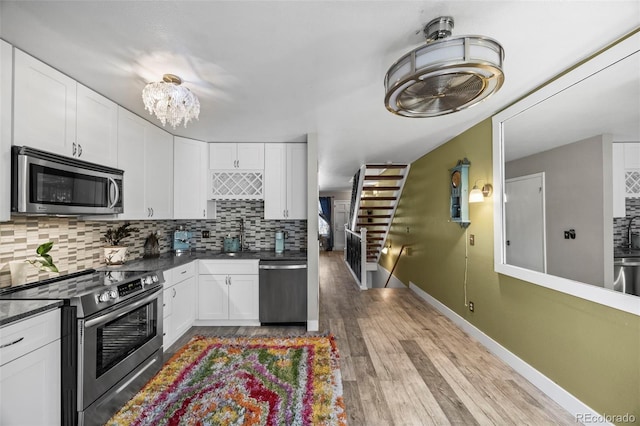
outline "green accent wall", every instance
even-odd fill
[[[383,255],[379,263],[388,270],[392,268],[402,244],[412,245],[410,253],[401,257],[394,275],[406,285],[413,283],[454,311],[476,327],[599,413],[610,415],[632,414],[640,425],[640,317],[539,286],[496,273],[493,268],[493,198],[489,198],[484,203],[470,204],[470,226],[465,230],[449,219],[449,169],[465,156],[470,160],[469,177],[470,189],[478,178],[492,183],[492,132],[491,119],[487,119],[412,163],[389,235],[392,246],[388,255]],[[465,305],[465,245],[468,252],[466,299],[474,302],[475,311],[471,313]],[[475,235],[475,246],[467,245],[465,233]]]

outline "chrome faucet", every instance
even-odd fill
[[[630,249],[632,248],[632,232],[631,227],[634,219],[639,218],[640,218],[640,216],[634,216],[629,219],[629,220],[627,228],[627,248]]]
[[[240,237],[240,251],[244,251],[245,249],[245,234],[244,219],[242,218],[240,218],[240,233],[239,231]]]

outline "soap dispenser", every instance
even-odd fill
[[[275,236],[275,253],[278,254],[282,254],[284,251],[284,232],[282,231],[276,231]]]

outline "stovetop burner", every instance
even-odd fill
[[[0,294],[0,299],[11,300],[66,300],[70,305],[78,307],[78,317],[86,316],[104,309],[159,286],[164,282],[162,272],[156,271],[97,270],[90,269],[82,272],[6,290]]]

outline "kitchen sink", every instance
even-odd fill
[[[617,257],[619,258],[614,258],[614,265],[623,266],[640,266],[640,257]]]
[[[613,289],[627,294],[640,295],[640,257],[618,257],[614,259],[614,284]]]

